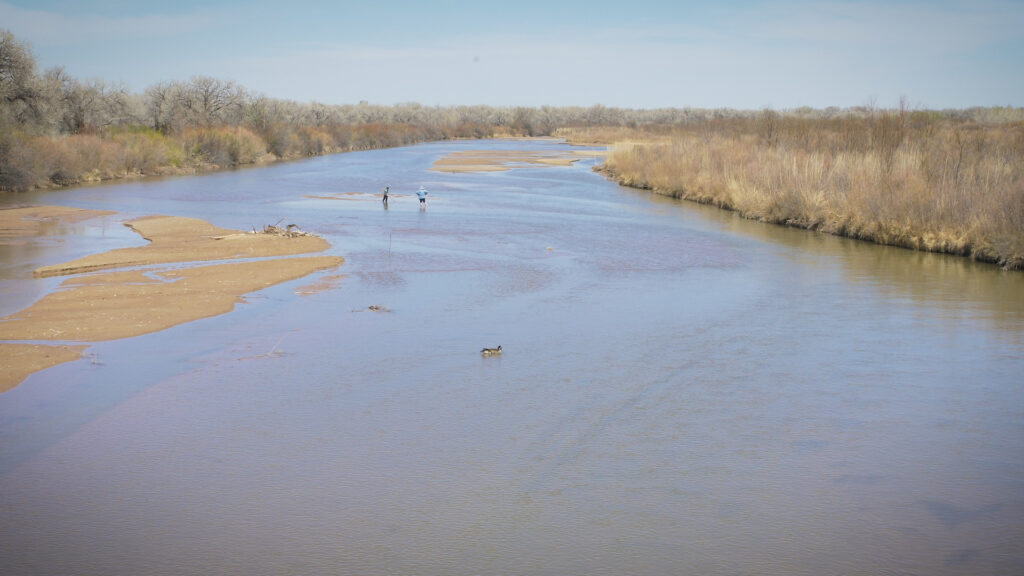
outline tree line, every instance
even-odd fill
[[[277,99],[253,92],[230,80],[199,76],[182,81],[159,82],[138,93],[103,80],[76,80],[60,65],[39,73],[31,48],[8,31],[0,29],[0,190],[13,191],[146,174],[179,173],[345,151],[371,149],[453,138],[485,138],[499,135],[548,136],[561,129],[610,127],[658,129],[675,126],[692,126],[738,118],[764,117],[768,112],[725,109],[668,108],[637,110],[601,106],[559,107],[425,106],[414,102],[383,106],[366,103],[338,105]],[[1021,108],[979,108],[937,112],[945,118],[965,117],[999,122],[1024,120]],[[799,109],[770,113],[809,120],[856,117],[873,113],[870,107],[858,108]]]

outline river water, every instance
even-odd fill
[[[60,281],[30,278],[33,267],[143,241],[119,222],[147,214],[190,216],[245,230],[284,220],[326,237],[346,263],[339,269],[251,294],[232,313],[136,338],[94,344],[83,359],[36,374],[0,398],[0,561],[4,575],[362,574],[729,574],[1004,574],[1024,572],[1024,275],[941,255],[923,254],[741,220],[733,214],[621,188],[593,173],[587,158],[570,167],[523,168],[500,173],[444,174],[428,171],[433,161],[450,151],[480,149],[565,150],[557,141],[450,142],[343,155],[198,177],[142,181],[2,198],[5,204],[29,202],[114,210],[120,214],[59,228],[55,237],[0,251],[0,313],[21,310]],[[413,193],[421,183],[431,190],[427,208],[420,211]],[[395,195],[385,211],[378,193],[387,184]],[[482,358],[479,349],[499,345],[504,355]]]

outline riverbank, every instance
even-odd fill
[[[612,131],[564,133],[572,142],[613,144],[599,172],[623,185],[733,210],[749,219],[824,232],[898,247],[959,255],[1013,269],[1024,269],[1024,125],[1017,123],[994,124],[956,123],[888,112],[877,117],[815,121],[767,116],[651,131],[622,129]]]
[[[144,126],[115,127],[101,133],[58,136],[35,134],[16,130],[4,135],[0,144],[8,144],[0,159],[0,193],[62,188],[81,184],[156,176],[192,175],[251,166],[260,166],[338,153],[395,147],[462,136],[461,132],[445,132],[413,126],[365,124],[332,126],[328,128],[301,126],[278,127],[276,132],[268,134],[242,127],[215,127],[193,128],[169,135]]]
[[[37,269],[34,276],[70,276],[59,288],[26,309],[0,319],[0,360],[7,368],[0,378],[0,393],[14,387],[35,371],[80,358],[86,349],[82,343],[125,338],[163,330],[176,325],[229,312],[251,292],[340,266],[345,260],[337,256],[302,256],[327,250],[330,244],[320,237],[288,228],[269,227],[262,231],[248,232],[219,228],[199,219],[152,215],[125,223],[151,243],[145,246],[115,250]],[[0,210],[0,228],[6,231],[4,241],[26,242],[45,235],[45,224],[63,221],[80,221],[107,213],[55,207],[33,207]],[[199,262],[244,259],[244,261],[203,265]],[[55,345],[41,344],[37,341],[53,341]]]

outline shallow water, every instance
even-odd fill
[[[252,294],[231,314],[183,325],[160,333],[91,346],[87,358],[37,374],[0,398],[0,553],[6,574],[910,574],[1018,573],[1024,563],[1024,276],[952,257],[916,253],[744,221],[729,213],[620,188],[590,172],[590,159],[573,166],[455,175],[427,171],[434,160],[452,150],[564,148],[555,142],[452,142],[337,156],[243,171],[43,193],[17,200],[115,210],[121,215],[78,224],[58,238],[0,253],[0,305],[5,314],[25,306],[56,284],[29,278],[33,267],[141,241],[118,221],[151,213],[201,217],[219,226],[249,229],[284,220],[326,236],[346,264],[339,269]],[[295,291],[335,273],[335,288],[300,297]],[[428,208],[420,212],[412,193],[422,183],[431,191]],[[396,194],[385,212],[377,196],[385,184]],[[501,344],[503,356],[483,359],[478,350]],[[308,198],[348,193],[339,200]]]

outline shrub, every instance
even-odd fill
[[[1011,267],[1024,267],[1024,123],[990,125],[949,119],[939,123],[933,116],[915,117],[901,111],[860,118],[814,120],[763,116],[718,123],[677,127],[667,136],[640,130],[617,130],[599,135],[622,139],[611,150],[603,169],[625,185],[652,189],[659,193],[725,207],[762,221],[810,228],[909,248],[961,254]],[[587,130],[581,137],[593,138],[595,133]]]
[[[267,148],[265,142],[258,136],[246,128],[237,128],[221,127],[219,128],[198,128],[187,131],[183,138],[189,157],[198,162],[224,167],[255,163],[262,155]]]
[[[180,143],[151,128],[138,126],[116,129],[111,132],[111,140],[119,145],[122,149],[122,168],[124,174],[138,173],[143,174],[154,173],[165,167],[180,167],[184,160],[184,149]]]
[[[48,139],[29,135],[19,131],[0,134],[0,189],[12,191],[22,191],[45,184],[51,162],[49,158],[43,154],[43,145]]]

